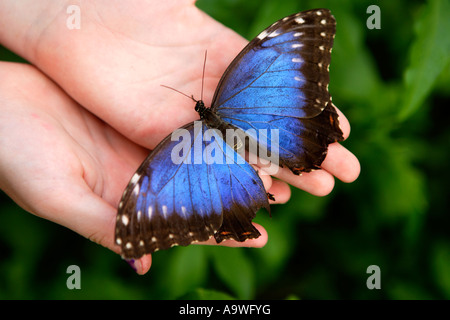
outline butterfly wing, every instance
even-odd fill
[[[335,20],[328,9],[316,9],[292,15],[276,22],[262,32],[246,46],[230,65],[223,76],[213,98],[212,109],[225,121],[243,130],[255,129],[261,135],[254,138],[268,149],[279,154],[279,164],[288,166],[295,174],[319,167],[326,155],[328,144],[343,139],[335,109],[331,102],[331,97],[328,91],[329,77],[328,69],[335,32]],[[273,129],[277,130],[279,139],[276,148],[271,148],[274,140]]]
[[[207,240],[214,235],[218,243],[225,239],[235,239],[241,241],[250,238],[257,238],[260,234],[251,223],[257,210],[262,207],[269,209],[268,199],[262,182],[254,169],[247,163],[224,142],[217,131],[209,131],[204,122],[194,122],[176,131],[179,138],[172,140],[173,135],[167,137],[157,146],[139,168],[126,189],[121,200],[117,217],[115,241],[122,248],[122,256],[127,259],[136,258],[160,249],[166,249],[176,245],[188,245],[194,242]]]

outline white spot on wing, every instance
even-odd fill
[[[166,205],[162,205],[162,212],[165,218],[166,218],[166,217],[168,210],[167,206]]]
[[[121,220],[123,225],[126,226],[128,225],[129,221],[129,219],[127,215],[122,215],[122,216]]]
[[[281,34],[280,33],[278,30],[276,30],[267,35],[267,37],[272,38],[277,36]]]
[[[293,34],[294,37],[298,37],[303,35],[305,33],[301,32],[297,32]]]
[[[140,174],[136,173],[135,173],[131,179],[130,183],[133,184],[137,183],[141,176]]]
[[[295,43],[296,44],[292,44],[292,46],[290,47],[295,48],[303,47],[303,44]]]
[[[151,219],[153,211],[153,207],[150,205],[148,208],[148,213],[147,214],[149,219]]]
[[[296,19],[295,17],[295,22],[299,23],[297,24],[301,24],[305,23],[305,20],[303,18],[299,17],[297,17]]]
[[[319,22],[323,25],[327,24],[326,23],[326,19],[323,19]]]
[[[138,196],[140,189],[139,183],[138,185],[137,183],[133,190],[133,194],[136,196]]]
[[[263,31],[256,37],[261,40],[265,38],[267,35],[268,34],[266,30]]]
[[[127,242],[125,246],[126,248],[127,249],[131,249],[133,246],[131,242]]]
[[[295,63],[299,63],[302,62],[302,59],[298,58],[292,58],[292,60],[291,61]]]
[[[117,238],[116,240],[116,244],[119,245],[123,244],[122,243],[122,239],[121,238]]]

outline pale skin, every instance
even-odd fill
[[[208,107],[221,75],[231,61],[248,42],[234,32],[217,22],[195,7],[193,0],[159,1],[66,1],[2,0],[0,4],[0,43],[29,61],[31,65],[0,62],[0,188],[24,209],[36,215],[60,224],[117,253],[121,250],[114,242],[114,230],[118,203],[125,187],[136,169],[154,147],[173,130],[198,118],[191,100],[160,85],[167,85],[200,99],[204,51],[209,50],[205,74],[203,99]],[[338,142],[330,146],[321,170],[297,176],[283,168],[274,179],[267,175],[261,175],[267,190],[276,197],[275,203],[285,203],[291,197],[288,184],[318,196],[325,196],[333,190],[335,177],[344,182],[353,182],[359,174],[360,168],[357,158]],[[76,3],[81,8],[81,30],[68,30],[66,7]],[[269,237],[262,226],[257,225],[262,237],[244,242],[226,241],[220,245],[233,246],[263,247]],[[145,274],[151,267],[151,255],[147,255],[134,262],[138,274]],[[350,132],[349,122],[339,110],[340,125],[346,139]],[[206,244],[215,244],[213,238]]]

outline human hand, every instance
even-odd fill
[[[1,140],[0,145],[0,187],[26,210],[67,227],[92,240],[118,252],[119,248],[113,242],[116,209],[123,190],[136,169],[151,149],[174,129],[198,118],[191,101],[160,86],[165,84],[187,93],[200,93],[204,49],[209,49],[205,79],[204,98],[207,105],[211,99],[216,85],[226,67],[245,44],[245,40],[210,18],[193,6],[192,1],[155,2],[151,5],[146,1],[113,2],[109,1],[84,2],[80,4],[82,21],[80,30],[66,29],[66,10],[70,3],[42,2],[27,9],[22,19],[13,18],[15,14],[2,15],[0,24],[8,24],[8,31],[0,25],[0,41],[43,71],[46,77],[33,67],[2,63],[0,87],[3,110],[0,119]],[[286,170],[281,170],[276,177],[315,195],[327,195],[334,186],[334,176],[346,182],[354,181],[359,173],[358,160],[339,143],[331,144],[322,170],[296,176]],[[290,190],[286,183],[263,176],[265,186],[281,203],[289,200]],[[263,246],[267,240],[267,233],[260,226],[261,238],[241,243],[226,240],[225,245],[240,246]],[[23,6],[13,1],[3,1],[0,5],[0,12],[14,12],[20,17]],[[151,264],[151,258],[148,254],[134,263],[138,273],[147,273]],[[351,128],[344,116],[340,113],[340,123],[346,138]],[[48,78],[57,83],[64,91],[54,84]]]

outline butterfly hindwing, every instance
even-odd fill
[[[180,135],[172,141],[173,134],[161,142],[143,163],[131,180],[120,202],[116,225],[116,243],[122,247],[122,256],[127,259],[136,258],[160,249],[166,249],[176,245],[187,245],[199,241],[205,241],[214,235],[218,243],[226,238],[241,241],[250,238],[256,238],[260,235],[251,223],[257,210],[262,207],[269,208],[268,201],[262,182],[255,170],[230,148],[214,130],[208,132],[210,137],[204,139],[208,128],[203,122],[194,122],[176,131],[183,134],[181,140]]]
[[[328,69],[335,31],[335,19],[327,9],[318,9],[303,12],[289,16],[276,22],[262,32],[247,45],[226,70],[213,97],[212,108],[225,121],[243,130],[252,129],[262,133],[264,140],[257,136],[258,141],[264,145],[267,140],[267,147],[270,151],[272,138],[271,130],[278,130],[279,136],[278,152],[280,164],[288,167],[296,174],[318,168],[326,155],[328,144],[344,139],[339,127],[337,114],[331,102],[331,97],[328,91],[329,77]]]

